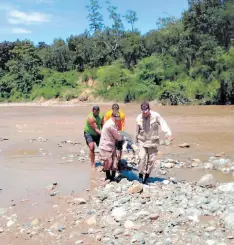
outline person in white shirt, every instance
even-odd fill
[[[148,102],[142,102],[141,107],[142,113],[137,116],[136,123],[136,144],[138,144],[140,161],[139,166],[139,178],[140,182],[146,183],[149,177],[152,170],[158,159],[157,160],[158,147],[160,143],[158,129],[160,125],[162,131],[166,133],[166,136],[170,142],[173,140],[172,133],[166,122],[159,113],[150,110],[150,106]],[[145,173],[145,178],[144,176]]]

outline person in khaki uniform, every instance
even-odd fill
[[[160,143],[159,138],[159,134],[158,130],[160,125],[162,131],[166,133],[168,140],[172,141],[173,139],[171,131],[167,124],[167,122],[163,119],[159,113],[150,110],[150,106],[148,102],[142,102],[141,107],[142,113],[137,116],[136,123],[136,144],[138,144],[140,161],[139,166],[139,178],[140,182],[146,183],[155,164],[157,160],[158,147]],[[145,173],[145,177],[143,176]]]

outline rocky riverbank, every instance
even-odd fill
[[[155,166],[155,170],[152,174],[149,185],[142,186],[137,180],[137,170],[138,158],[130,153],[124,153],[123,158],[124,169],[117,181],[103,187],[103,180],[104,174],[99,166],[97,171],[90,171],[88,154],[83,135],[83,123],[92,105],[61,107],[33,107],[27,106],[19,108],[13,107],[0,108],[2,117],[0,132],[0,245],[38,245],[113,244],[219,244],[234,244],[233,233],[233,181],[234,160],[233,155],[233,109],[228,107],[157,107],[152,105],[152,109],[159,112],[168,122],[173,132],[174,140],[171,145],[166,141],[160,146],[159,153],[160,162]],[[121,105],[127,116],[126,131],[133,136],[135,132],[135,119],[139,111],[139,105]],[[102,104],[102,112],[107,111],[110,105]],[[164,140],[163,135],[159,138]]]
[[[176,168],[184,168],[189,169],[193,168],[212,169],[226,173],[234,170],[234,162],[219,155],[210,158],[206,164],[197,159],[188,160],[187,163],[167,158],[162,159],[160,163],[156,168],[153,176],[162,176],[155,181],[153,177],[148,185],[142,185],[136,180],[130,181],[125,178],[126,172],[118,178],[119,182],[112,182],[103,187],[101,179],[104,175],[100,166],[90,181],[94,183],[94,188],[90,188],[78,196],[71,195],[65,196],[59,195],[60,183],[54,182],[45,188],[55,203],[48,212],[36,217],[28,217],[23,221],[19,215],[14,212],[14,202],[8,209],[0,208],[0,239],[8,242],[7,244],[104,244],[153,244],[202,244],[215,245],[234,244],[234,211],[233,207],[234,199],[234,182],[226,183],[219,183],[212,174],[208,173],[197,182],[179,181],[174,177],[169,177],[169,172]],[[134,168],[137,168],[137,159],[134,155],[125,153],[124,158],[130,172],[134,172]],[[83,162],[88,158],[87,153],[82,150],[77,160]]]

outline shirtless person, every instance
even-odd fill
[[[101,134],[101,130],[103,126],[104,122],[104,118],[100,112],[100,110],[99,106],[94,106],[91,113],[88,114],[85,124],[84,129],[84,136],[87,144],[89,148],[89,152],[91,164],[92,167],[95,168],[95,142],[98,147],[99,145]]]

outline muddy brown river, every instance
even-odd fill
[[[72,157],[79,153],[82,149],[87,151],[83,136],[83,127],[86,116],[91,111],[92,105],[83,104],[78,106],[66,107],[0,107],[1,120],[0,125],[0,137],[10,139],[5,141],[0,141],[0,207],[7,207],[12,204],[17,203],[16,208],[21,209],[23,205],[24,201],[30,200],[30,208],[25,209],[25,213],[30,211],[35,214],[38,210],[38,206],[45,208],[48,205],[53,205],[53,201],[44,188],[55,181],[59,184],[59,190],[62,195],[68,195],[71,193],[78,193],[90,187],[90,167],[88,161],[81,163]],[[210,156],[221,152],[225,152],[225,158],[234,158],[234,106],[179,106],[175,107],[159,106],[154,105],[151,109],[159,112],[168,123],[172,131],[174,138],[173,144],[169,146],[161,146],[160,151],[160,157],[170,157],[174,159],[183,160],[190,158],[198,158],[202,161],[207,161]],[[130,104],[126,105],[121,105],[121,109],[126,113],[126,131],[134,137],[135,131],[135,121],[136,117],[140,112],[140,106],[136,104]],[[193,170],[185,169],[174,172],[174,176],[183,179],[195,181],[204,174],[203,170]],[[219,173],[214,173],[221,182],[230,181],[234,181],[232,176]],[[101,110],[103,113],[110,108],[111,104],[100,104]],[[74,145],[68,144],[64,144],[62,148],[57,145],[66,140],[78,143]],[[190,144],[190,148],[180,148],[178,145],[186,142]],[[164,138],[164,133],[160,134],[162,141]],[[38,141],[38,137],[41,137],[42,141]]]

